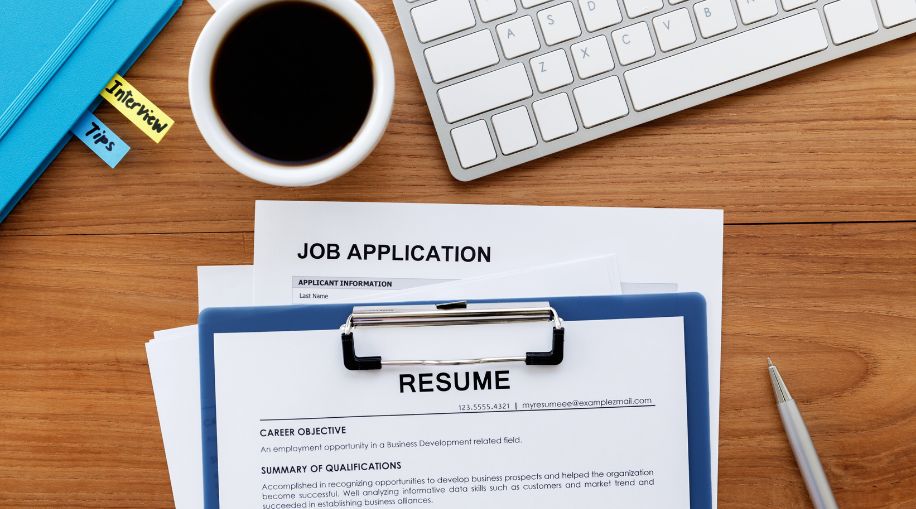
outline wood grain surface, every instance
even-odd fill
[[[173,506],[143,345],[153,331],[196,321],[196,265],[251,263],[254,199],[283,199],[724,208],[726,217],[719,503],[722,508],[791,508],[811,506],[778,419],[764,363],[768,354],[777,361],[803,411],[842,508],[916,508],[916,36],[902,39],[473,183],[461,184],[449,177],[390,0],[362,1],[383,29],[393,52],[397,76],[396,102],[390,128],[376,152],[353,173],[317,188],[280,189],[254,183],[228,169],[207,147],[193,123],[187,99],[187,68],[195,39],[212,11],[204,0],[189,0],[126,77],[178,122],[161,144],[154,144],[106,104],[96,113],[133,147],[117,170],[112,171],[76,140],[70,144],[0,228],[0,507],[148,508]]]

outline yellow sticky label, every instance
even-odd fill
[[[123,114],[154,141],[158,144],[175,123],[168,115],[163,112],[119,74],[116,74],[109,84],[99,94]]]

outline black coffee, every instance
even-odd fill
[[[360,129],[368,113],[373,89],[372,62],[365,44],[351,25],[337,14],[323,7],[301,1],[286,1],[263,6],[246,15],[228,32],[217,51],[211,75],[211,85],[214,105],[225,126],[240,143],[261,157],[282,163],[294,164],[318,160],[332,155],[347,145]]]

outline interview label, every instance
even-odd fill
[[[155,142],[159,143],[162,139],[173,126],[174,121],[134,87],[124,78],[117,73],[100,94],[104,98],[129,119]]]
[[[114,169],[130,149],[130,146],[119,137],[91,112],[87,111],[71,128],[71,132],[85,144],[109,166]]]

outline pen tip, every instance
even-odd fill
[[[773,367],[774,365],[770,357],[767,357],[768,367]]]

